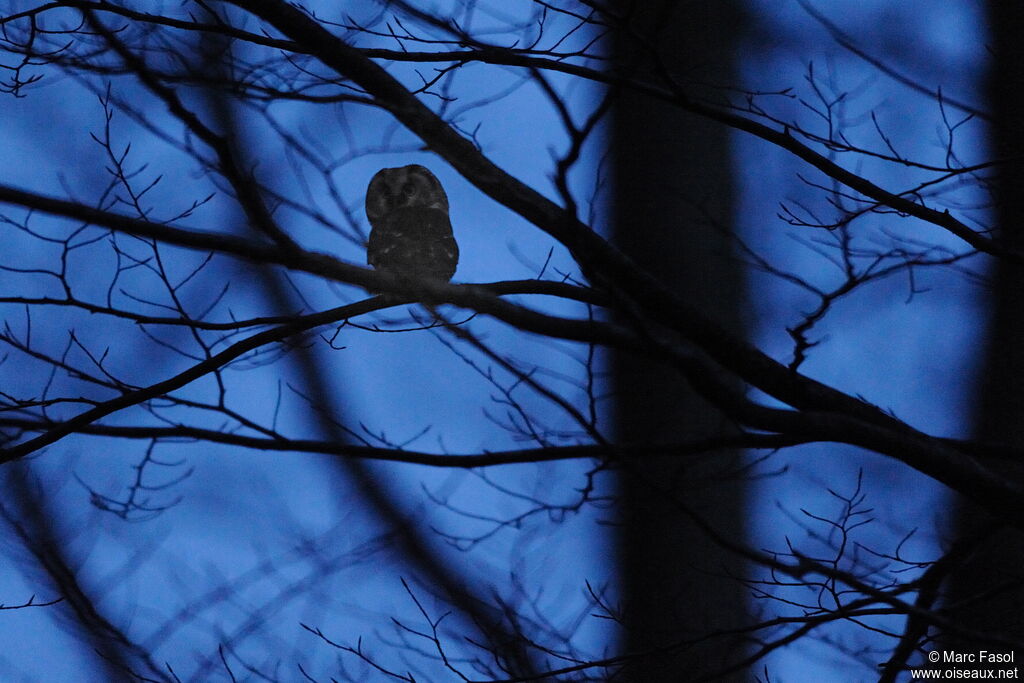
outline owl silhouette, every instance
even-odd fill
[[[402,167],[381,169],[372,178],[367,189],[365,208],[371,227],[367,249],[367,263],[376,269],[404,277],[448,281],[455,273],[460,253],[450,224],[448,198],[439,180],[425,167],[418,165],[408,165]]]

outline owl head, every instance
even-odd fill
[[[382,219],[396,209],[412,207],[420,207],[440,209],[447,214],[449,206],[447,196],[439,180],[427,168],[414,164],[396,168],[384,168],[377,172],[370,181],[367,191],[365,209],[371,226],[377,226]]]

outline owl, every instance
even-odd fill
[[[425,167],[418,165],[409,165],[399,168],[384,168],[377,172],[370,181],[364,206],[371,226],[367,250],[367,263],[377,269],[398,275],[449,281],[455,272],[460,253],[450,223],[448,198],[439,180]]]

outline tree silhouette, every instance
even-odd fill
[[[996,107],[994,116],[917,80],[807,3],[802,6],[819,33],[900,86],[896,93],[928,103],[941,145],[923,146],[890,109],[821,70],[810,53],[803,83],[741,85],[732,43],[750,20],[739,5],[535,0],[515,7],[482,1],[305,6],[276,0],[164,5],[59,0],[11,6],[1,17],[7,161],[0,183],[4,372],[0,388],[5,531],[21,578],[0,585],[10,626],[54,645],[30,674],[69,675],[59,660],[88,680],[665,680],[770,678],[772,654],[791,646],[823,642],[888,681],[924,665],[938,643],[978,643],[1000,653],[1019,647],[1018,632],[1000,623],[961,619],[964,596],[948,585],[992,532],[1020,542],[1022,484],[1006,473],[1021,447],[998,429],[971,439],[923,426],[891,409],[902,387],[865,392],[853,378],[868,373],[840,352],[842,308],[898,281],[910,312],[956,277],[988,294],[986,272],[1018,273],[1023,254],[997,207],[1013,200],[1000,183],[1020,170],[1018,156],[962,144],[993,121],[1011,131],[1020,123]],[[447,188],[461,260],[452,283],[366,268],[365,186],[380,167],[428,167]],[[964,499],[980,517],[979,530],[957,535],[927,514],[904,520],[873,501],[889,470],[868,467],[852,481],[818,481],[828,507],[784,501],[802,535],[778,544],[743,517],[749,489],[761,480],[795,480],[786,462],[814,449],[822,473],[851,453],[872,455]],[[755,218],[763,234],[792,235],[814,263],[795,265],[736,227],[741,173],[724,159],[740,143],[766,150],[758,175],[789,174],[776,216]],[[762,344],[743,323],[764,303],[753,276],[803,296],[776,334],[789,345]],[[939,539],[919,556],[913,535],[924,525]],[[891,372],[892,349],[879,348],[876,372]],[[784,154],[789,168],[772,167],[770,154]],[[8,674],[30,675],[20,658]]]

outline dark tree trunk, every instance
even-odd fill
[[[740,658],[743,650],[728,638],[713,638],[692,646],[687,642],[736,624],[745,612],[746,590],[733,578],[743,575],[742,565],[696,528],[682,508],[697,513],[731,540],[740,540],[744,532],[744,485],[731,474],[741,454],[720,451],[699,459],[678,457],[667,451],[664,457],[623,469],[621,489],[624,501],[620,551],[628,635],[627,650],[636,653],[669,647],[628,671],[627,681],[677,681],[713,672]],[[741,272],[730,256],[729,238],[733,188],[729,130],[634,93],[623,93],[615,106],[613,139],[616,197],[614,242],[684,298],[734,330],[740,329]],[[687,91],[722,101],[723,94],[704,89],[701,85],[733,83],[733,46],[737,44],[740,17],[734,2],[658,2],[632,3],[631,24],[656,47],[663,61]],[[731,423],[688,388],[682,378],[645,359],[623,354],[613,359],[618,435],[623,442],[669,442],[730,431]],[[639,44],[626,38],[616,46],[616,68],[640,74],[658,69]]]
[[[946,604],[957,624],[980,633],[996,633],[1024,641],[1024,535],[1017,529],[1000,528],[999,522],[974,505],[964,502],[959,506],[961,543],[979,545],[952,578]],[[1000,238],[1013,250],[1024,249],[1024,128],[1024,42],[1024,3],[989,0],[988,9],[992,65],[988,80],[989,100],[994,120],[992,140],[996,158],[1013,159],[996,170],[993,220]],[[990,305],[990,321],[984,355],[975,428],[975,438],[1024,448],[1024,270],[1018,265],[999,260],[994,266]],[[999,650],[990,643],[953,637],[946,642],[956,651]],[[1024,466],[1003,464],[1004,475],[1024,481]]]

